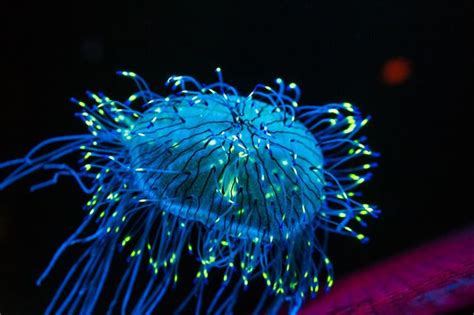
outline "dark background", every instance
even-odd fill
[[[257,1],[246,3],[239,1],[156,1],[101,5],[77,1],[73,4],[17,3],[2,5],[3,34],[1,38],[0,162],[23,155],[37,142],[52,136],[85,132],[85,128],[73,115],[76,108],[67,101],[72,96],[82,98],[86,89],[102,91],[120,99],[134,91],[134,86],[126,80],[115,76],[115,70],[132,70],[145,77],[156,92],[165,94],[164,82],[171,74],[189,74],[204,82],[215,81],[214,69],[220,65],[227,81],[247,94],[257,82],[270,83],[277,77],[297,82],[303,91],[301,104],[322,104],[335,101],[350,101],[374,118],[365,131],[372,148],[382,153],[373,181],[365,186],[364,199],[378,204],[383,211],[381,219],[371,222],[366,232],[372,239],[365,247],[352,240],[335,236],[330,245],[329,256],[333,258],[337,278],[362,267],[474,223],[472,200],[473,48],[467,46],[473,38],[473,1],[427,1],[423,4],[412,1],[307,1]],[[60,184],[30,195],[28,188],[39,178],[34,177],[22,181],[0,193],[0,310],[2,314],[37,313],[44,309],[66,269],[63,263],[39,289],[34,283],[56,249],[82,220],[81,208],[86,199],[71,180],[62,180]],[[386,85],[381,79],[382,68],[387,59],[402,56],[411,62],[412,72],[408,80],[397,86]],[[248,307],[242,302],[238,310],[245,312]]]

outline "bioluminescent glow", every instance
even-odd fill
[[[298,106],[300,91],[295,83],[286,84],[277,78],[275,88],[258,84],[248,96],[241,96],[235,88],[225,83],[218,67],[218,82],[205,85],[188,76],[173,76],[166,81],[174,93],[163,97],[151,91],[143,79],[131,72],[118,72],[122,76],[133,79],[139,90],[122,103],[102,94],[87,93],[93,104],[73,99],[80,109],[77,116],[87,125],[89,133],[49,139],[36,146],[25,157],[0,164],[0,169],[11,169],[9,174],[0,184],[0,190],[38,170],[52,172],[51,179],[33,186],[33,190],[56,184],[61,176],[72,176],[90,199],[86,205],[86,218],[76,231],[63,243],[38,281],[40,285],[70,246],[83,246],[83,253],[69,270],[46,312],[71,312],[90,313],[95,307],[107,283],[109,271],[118,259],[127,259],[128,263],[108,307],[110,313],[120,310],[124,313],[148,313],[157,309],[169,289],[180,284],[180,270],[187,259],[198,260],[194,285],[187,296],[176,309],[177,314],[192,306],[196,313],[227,314],[233,311],[239,292],[255,281],[267,286],[255,308],[255,314],[267,306],[270,313],[275,313],[288,301],[291,315],[297,313],[303,301],[331,287],[334,281],[331,263],[325,252],[327,236],[331,232],[350,236],[364,243],[369,239],[357,230],[365,225],[364,216],[376,217],[379,212],[374,206],[356,201],[359,185],[371,177],[370,169],[377,165],[365,160],[375,155],[357,133],[370,119],[363,118],[356,107],[349,103],[338,103],[321,106]],[[215,293],[205,289],[210,277],[219,277],[221,286]],[[80,154],[79,167],[65,164],[63,159],[72,154]],[[214,297],[203,303],[205,294]]]

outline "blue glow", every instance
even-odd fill
[[[58,289],[46,312],[92,313],[104,288],[114,256],[127,257],[128,264],[109,306],[109,312],[144,313],[155,311],[170,288],[180,283],[179,271],[183,253],[194,255],[199,262],[194,286],[176,310],[181,313],[194,301],[196,313],[227,314],[232,311],[240,291],[256,280],[267,284],[254,313],[266,307],[272,313],[277,313],[283,303],[288,302],[290,314],[296,314],[305,299],[316,296],[321,289],[329,290],[334,280],[331,263],[325,252],[328,232],[340,233],[364,242],[369,239],[355,229],[365,226],[364,216],[376,217],[379,212],[373,205],[359,203],[353,197],[360,195],[357,187],[371,177],[370,170],[378,164],[366,160],[375,155],[365,143],[365,137],[356,138],[359,131],[367,122],[350,102],[318,106],[299,106],[300,88],[294,83],[286,84],[279,78],[274,87],[258,84],[249,95],[243,96],[223,81],[222,71],[217,68],[218,82],[205,86],[189,76],[172,76],[166,83],[174,92],[165,98],[152,92],[142,78],[132,72],[118,71],[119,75],[133,79],[139,90],[122,103],[99,93],[87,92],[92,104],[72,99],[79,107],[78,117],[86,124],[89,133],[49,139],[36,146],[25,157],[0,164],[0,169],[9,169],[9,175],[0,182],[0,191],[36,170],[52,172],[52,179],[32,186],[31,191],[56,184],[61,176],[72,176],[90,199],[86,205],[87,214],[83,223],[60,247],[37,283],[41,284],[52,270],[62,254],[72,245],[81,244],[84,249]],[[217,292],[205,292],[207,278],[222,276],[222,285]],[[81,154],[79,166],[64,164],[61,159],[71,154]],[[215,297],[210,303],[203,303],[204,293]],[[148,280],[144,286],[136,284],[137,276]]]

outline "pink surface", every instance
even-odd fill
[[[472,306],[474,312],[474,228],[467,230],[409,251],[363,270],[344,279],[336,280],[332,291],[305,305],[299,315],[320,314],[435,314],[442,313]]]

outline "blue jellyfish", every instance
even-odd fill
[[[78,246],[83,250],[69,270],[47,308],[46,313],[92,313],[108,281],[110,271],[120,258],[127,261],[120,278],[113,283],[112,293],[107,305],[110,315],[115,312],[141,314],[157,311],[165,295],[178,284],[186,260],[195,260],[195,281],[188,294],[175,309],[177,315],[192,307],[196,314],[232,314],[238,294],[253,282],[265,287],[253,312],[258,315],[264,308],[272,315],[287,303],[290,314],[296,314],[304,300],[315,297],[320,291],[330,289],[334,280],[331,262],[325,253],[328,234],[332,232],[350,236],[364,243],[369,239],[354,226],[366,226],[364,217],[376,217],[379,212],[374,206],[356,201],[360,193],[357,187],[371,177],[370,169],[376,166],[370,157],[376,156],[358,133],[370,118],[363,118],[356,107],[349,103],[338,103],[321,106],[298,106],[300,91],[295,83],[286,84],[278,78],[274,87],[259,84],[246,96],[240,95],[235,88],[224,82],[221,70],[217,68],[217,83],[205,85],[188,76],[171,76],[166,83],[173,92],[165,97],[155,94],[141,77],[132,72],[120,71],[119,75],[134,80],[139,89],[125,101],[114,100],[103,94],[87,92],[90,102],[72,99],[80,108],[77,115],[87,126],[89,133],[52,138],[37,145],[23,157],[0,164],[7,174],[0,182],[0,191],[35,171],[47,171],[51,177],[31,187],[32,191],[56,184],[61,177],[72,177],[90,198],[85,207],[85,219],[71,236],[60,246],[38,281],[38,286],[48,276],[66,250]],[[209,294],[208,278],[217,279],[222,284]],[[71,155],[81,156],[76,166],[64,162]]]

